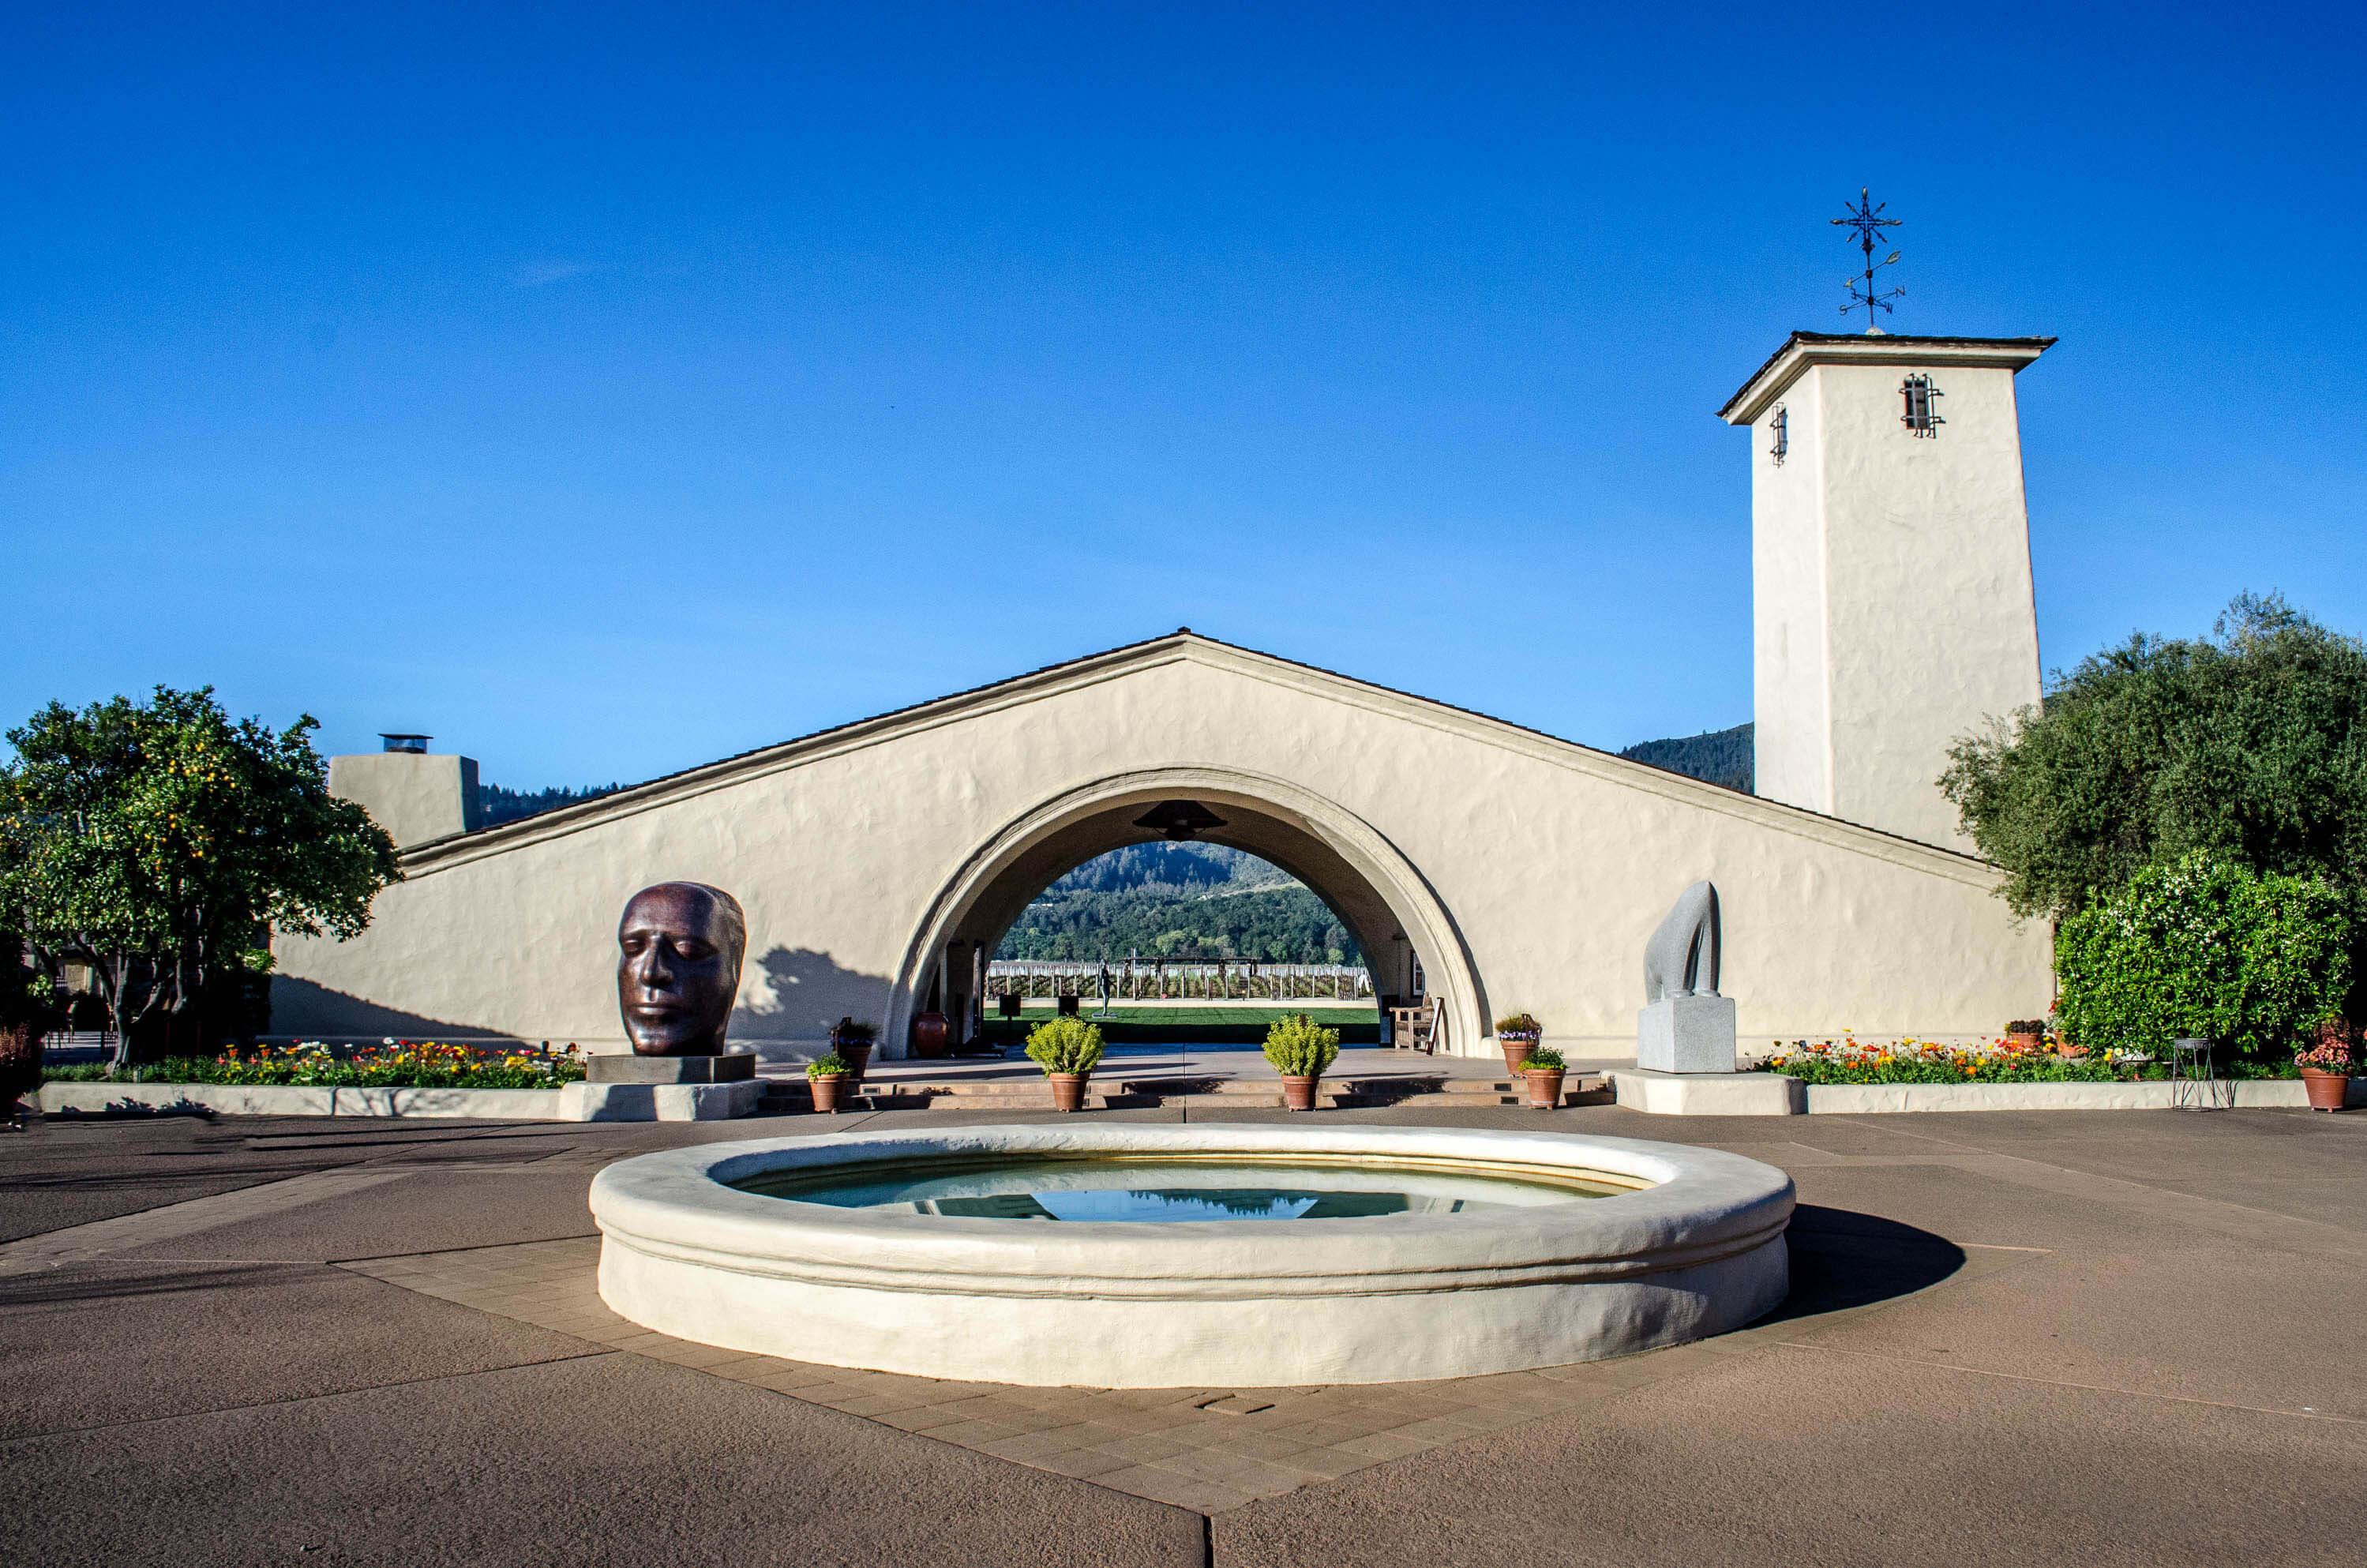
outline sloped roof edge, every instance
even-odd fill
[[[569,834],[768,772],[1070,688],[1189,658],[1356,702],[1360,706],[1493,742],[1619,783],[1984,883],[1994,878],[1994,868],[1974,857],[1659,768],[1468,709],[1391,688],[1327,669],[1183,630],[1068,661],[668,774],[583,802],[410,846],[401,856],[406,871],[428,872]]]

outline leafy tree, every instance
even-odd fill
[[[207,688],[188,693],[160,687],[145,705],[120,697],[75,711],[55,702],[7,736],[17,756],[0,767],[0,900],[51,976],[68,960],[90,964],[119,1039],[117,1066],[130,1062],[134,1034],[157,1020],[186,1027],[210,983],[270,968],[266,928],[346,939],[365,928],[375,892],[400,878],[394,844],[360,806],[328,794],[325,766],[309,741],[317,722],[306,715],[277,734],[254,719],[232,722]]]
[[[1942,785],[1982,853],[2009,874],[2003,893],[2017,913],[2066,918],[2124,888],[2140,869],[2201,851],[2271,873],[2319,876],[2352,901],[2367,884],[2367,648],[2313,622],[2277,596],[2236,598],[2208,641],[2163,640],[2139,634],[2057,677],[2044,702],[1954,745]]]

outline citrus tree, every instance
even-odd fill
[[[400,877],[394,844],[360,806],[328,793],[325,765],[310,742],[317,722],[307,714],[277,733],[253,718],[232,722],[208,687],[186,693],[160,686],[144,704],[120,697],[76,710],[54,702],[7,735],[17,756],[0,767],[0,900],[52,979],[67,960],[88,964],[118,1039],[117,1065],[129,1062],[134,1035],[164,1018],[187,1028],[210,981],[269,970],[268,929],[346,939],[366,928],[374,894]]]

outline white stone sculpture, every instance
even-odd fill
[[[1717,895],[1714,885],[1704,880],[1686,888],[1648,944],[1645,960],[1646,1006],[1638,1013],[1637,1067],[1643,1071],[1671,1073],[1733,1073],[1737,1066],[1735,1003],[1717,993],[1721,956],[1721,935]]]

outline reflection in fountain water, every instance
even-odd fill
[[[1612,1195],[1619,1187],[1580,1180],[1527,1180],[1498,1175],[1406,1168],[1383,1165],[1328,1165],[1291,1162],[1230,1161],[1192,1164],[1119,1160],[1023,1160],[946,1174],[943,1163],[821,1176],[756,1177],[736,1185],[757,1194],[836,1208],[925,1214],[950,1218],[1102,1222],[1236,1221],[1453,1215],[1506,1210]]]

